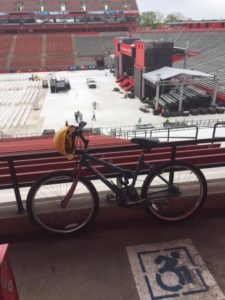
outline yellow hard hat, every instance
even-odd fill
[[[74,142],[71,134],[76,128],[77,127],[70,125],[72,126],[65,126],[55,133],[54,140],[54,145],[58,152],[62,154],[67,157],[67,159],[71,160],[74,158],[75,152]]]

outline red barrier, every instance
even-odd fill
[[[1,245],[0,246],[0,299],[3,300],[19,300],[16,284],[11,267],[9,261],[7,253],[8,245],[9,244],[3,244]]]

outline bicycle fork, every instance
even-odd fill
[[[73,179],[72,185],[71,186],[64,198],[61,202],[60,205],[60,207],[65,209],[67,206],[75,190],[79,179],[82,172],[82,166],[79,165],[79,168],[77,170],[76,175]]]

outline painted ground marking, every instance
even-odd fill
[[[127,247],[127,251],[140,299],[143,300],[157,300],[166,299],[181,300],[185,299],[198,300],[202,299],[207,300],[225,300],[225,296],[224,295],[215,281],[198,252],[192,243],[190,239],[169,242],[143,245],[131,246]]]

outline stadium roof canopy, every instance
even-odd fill
[[[199,71],[186,69],[182,69],[169,67],[165,67],[146,73],[143,74],[143,78],[149,81],[154,84],[162,80],[167,80],[175,77],[178,79],[182,77],[199,78],[203,78],[214,79],[214,75],[209,74]]]

